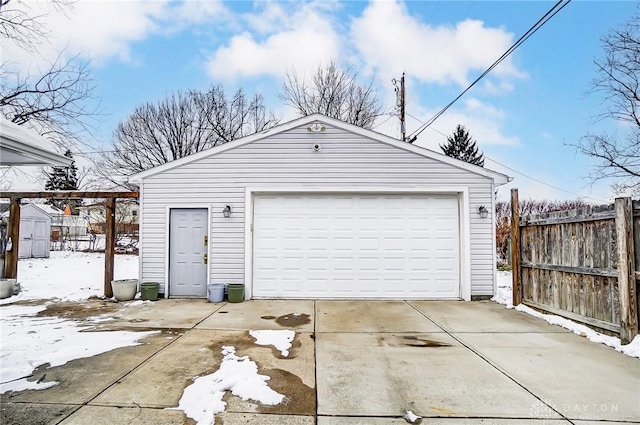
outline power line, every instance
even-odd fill
[[[571,0],[560,0],[530,28],[499,58],[461,93],[453,100],[427,121],[413,133],[408,138],[409,143],[413,143],[419,134],[421,133],[443,114],[456,102],[483,78],[531,36],[544,25],[560,11],[569,4]]]
[[[599,198],[595,198],[570,191],[557,186],[552,185],[536,178],[527,175],[515,169],[505,165],[495,160],[490,158],[485,155],[484,158],[507,169],[527,178],[557,190],[576,196],[582,198],[590,199],[595,201],[603,203],[607,203],[608,201]]]
[[[453,37],[454,32],[451,31],[448,38],[442,45],[440,49],[429,65],[428,69],[434,65],[441,55],[446,49],[448,45]],[[472,1],[467,7],[462,16],[468,16],[470,9],[475,5],[475,1]],[[418,87],[416,86],[408,97],[406,102],[409,102],[418,90]],[[435,14],[435,10],[433,11],[430,21],[434,18]],[[407,63],[403,72],[407,72],[406,71],[408,67]],[[441,3],[435,3],[438,5]]]
[[[607,203],[607,201],[600,199],[591,197],[576,193],[548,183],[536,178],[523,173],[515,169],[486,156],[484,153],[484,158],[507,169],[524,177],[549,187],[582,198],[590,199],[598,202]],[[437,129],[433,127],[429,127],[429,129],[445,137],[449,137],[448,135]],[[419,122],[421,122],[418,118],[408,113],[406,114],[415,119]]]

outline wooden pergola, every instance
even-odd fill
[[[117,198],[139,198],[139,192],[124,192],[94,191],[90,192],[82,191],[41,191],[37,192],[0,192],[0,198],[6,198],[10,199],[9,219],[7,233],[12,242],[12,249],[6,252],[5,263],[5,278],[17,278],[20,219],[20,205],[22,199],[59,199],[63,200],[70,199],[106,199],[105,230],[105,260],[104,283],[104,294],[107,298],[113,296],[111,284],[114,274],[114,263],[116,232],[116,218],[115,214],[116,202]]]

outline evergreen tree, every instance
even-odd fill
[[[453,135],[447,138],[447,143],[440,146],[444,154],[451,157],[476,165],[483,167],[484,165],[484,160],[483,153],[479,152],[475,142],[464,126],[458,125]]]
[[[45,190],[59,191],[62,190],[78,190],[78,185],[77,168],[74,160],[69,167],[52,167],[51,173],[47,173],[47,181],[45,185]],[[63,210],[66,204],[69,204],[74,212],[77,207],[81,205],[81,200],[76,199],[66,200],[52,199],[54,200],[48,200],[47,203],[58,208]],[[68,149],[67,149],[64,155],[69,158],[73,158],[72,152]]]

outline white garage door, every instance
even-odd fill
[[[448,195],[290,194],[282,195],[257,195],[254,201],[253,280],[253,296],[287,298],[456,298],[460,296],[459,216],[457,197]]]

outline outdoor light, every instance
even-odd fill
[[[229,218],[231,214],[232,210],[232,208],[230,205],[226,205],[223,210],[223,215],[225,218]]]
[[[319,123],[314,123],[307,127],[307,131],[312,132],[324,132],[326,129],[327,128]]]
[[[488,216],[488,211],[485,206],[480,206],[478,209],[479,215],[480,213],[481,218],[487,218]]]

